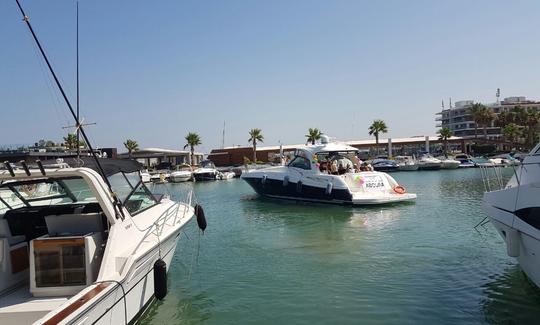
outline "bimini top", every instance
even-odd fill
[[[142,167],[141,163],[135,160],[104,158],[98,158],[106,177],[111,176],[120,172],[129,173],[140,171]],[[42,161],[43,166],[46,168],[62,168],[69,167],[73,168],[84,167],[89,168],[101,174],[98,166],[94,158],[90,157],[82,157],[78,158],[65,158],[61,160],[51,161]]]
[[[304,147],[298,148],[303,150],[308,151],[313,154],[315,154],[323,152],[355,152],[359,149],[345,144],[334,142],[333,143],[310,145]]]

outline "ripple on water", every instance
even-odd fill
[[[355,208],[295,203],[260,199],[243,181],[200,183],[192,185],[206,212],[208,227],[204,235],[199,235],[193,223],[185,232],[190,236],[181,239],[169,275],[169,294],[165,300],[153,306],[143,320],[144,324],[230,324],[245,323],[268,324],[282,323],[307,324],[379,324],[534,323],[540,313],[540,295],[537,288],[528,281],[514,261],[505,255],[504,243],[489,223],[477,231],[472,228],[484,217],[480,207],[483,187],[478,170],[453,170],[455,171],[396,173],[395,178],[419,197],[413,204]]]

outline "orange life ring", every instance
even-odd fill
[[[400,185],[393,187],[394,192],[398,194],[404,194],[406,193],[406,189],[402,186]]]

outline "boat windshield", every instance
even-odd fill
[[[142,181],[139,172],[126,173],[120,172],[108,177],[110,183],[117,196],[131,214],[134,215],[147,209],[157,204],[158,202]]]
[[[215,166],[213,162],[209,160],[205,160],[207,161],[202,161],[200,164],[201,168],[215,168]]]
[[[358,151],[323,151],[315,154],[316,160],[319,165],[320,172],[328,172],[334,174],[342,174],[356,170],[360,167],[359,164],[359,160],[356,155]]]
[[[69,204],[76,202],[97,202],[87,183],[81,178],[61,178],[57,179],[44,179],[21,181],[11,181],[3,183],[0,187],[0,214],[9,209],[15,209],[21,207]]]

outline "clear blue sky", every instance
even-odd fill
[[[329,135],[343,140],[368,138],[367,129],[374,118],[386,120],[391,137],[435,134],[435,112],[440,109],[441,101],[468,99],[491,102],[495,100],[495,89],[500,87],[502,97],[521,95],[540,100],[540,1],[313,1],[100,1],[80,0],[81,107],[85,120],[99,123],[87,129],[95,145],[121,147],[126,138],[136,139],[142,147],[180,148],[188,131],[199,132],[204,143],[198,150],[207,151],[220,146],[223,124],[226,120],[226,145],[247,145],[249,128],[261,128],[265,137],[264,144],[301,143],[308,127],[317,127]],[[41,138],[60,141],[65,132],[61,127],[72,122],[21,19],[14,0],[0,1],[0,103],[1,111],[0,144],[32,143]],[[22,0],[28,16],[74,103],[75,92],[75,2],[71,0]]]

